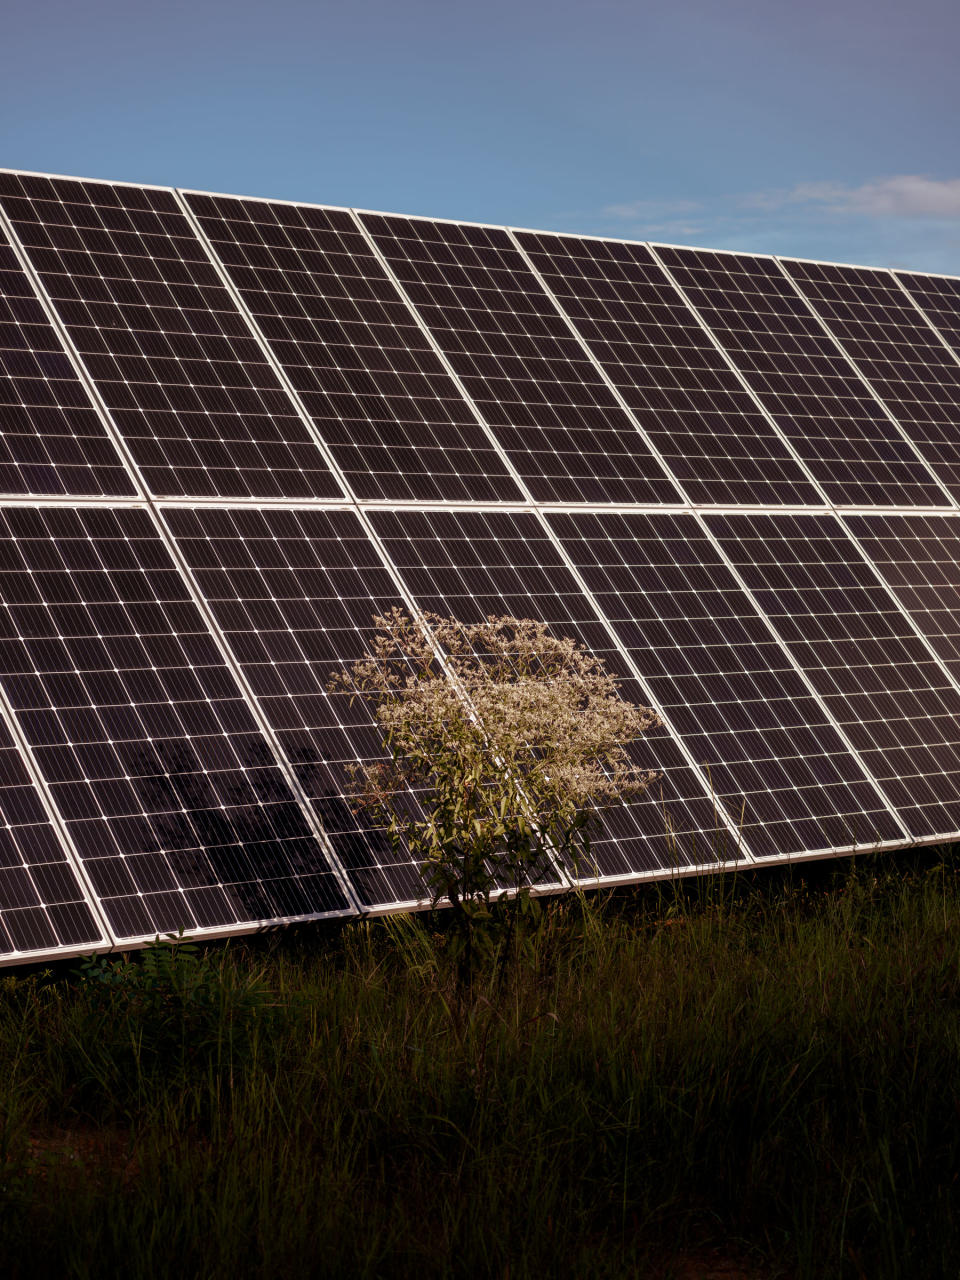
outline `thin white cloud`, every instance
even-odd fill
[[[729,191],[695,199],[652,198],[613,203],[592,215],[593,232],[645,241],[709,246],[747,252],[777,253],[828,261],[860,262],[960,274],[960,179],[907,174],[879,177],[860,184],[825,181],[802,181],[793,186],[745,193]]]
[[[674,221],[666,221],[659,223],[643,223],[621,228],[622,234],[632,238],[659,241],[669,243],[689,243],[693,239],[707,233],[703,224]]]
[[[642,199],[631,202],[614,204],[604,207],[603,213],[612,217],[630,220],[660,220],[670,218],[674,215],[686,215],[703,208],[700,202],[685,200],[670,200]]]
[[[744,206],[770,211],[787,207],[819,208],[835,213],[874,217],[960,219],[960,178],[935,179],[920,175],[898,175],[874,180],[857,186],[849,186],[834,182],[803,182],[788,190],[762,192],[743,198]]]

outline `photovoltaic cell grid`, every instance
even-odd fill
[[[496,501],[521,499],[520,490],[348,211],[188,194],[186,198],[226,269],[356,495],[363,499]]]
[[[0,681],[116,936],[134,939],[178,929],[205,930],[260,920],[344,910],[347,906],[304,816],[148,513],[135,509],[6,508],[0,515]]]
[[[677,502],[681,497],[504,230],[364,214],[362,218],[410,298],[536,500],[548,502]]]
[[[645,246],[519,231],[517,239],[646,432],[693,503],[819,505],[823,500],[770,422],[754,402]]]
[[[758,857],[854,847],[900,837],[900,829],[859,765],[693,514],[652,514],[577,513],[547,517],[621,641],[641,671],[674,730],[707,771],[716,793],[740,824],[747,847]]]
[[[419,608],[473,624],[492,614],[535,619],[547,623],[555,634],[574,637],[599,656],[621,680],[625,697],[645,705],[648,700],[546,531],[532,512],[372,511],[372,523]],[[648,734],[630,749],[639,767],[661,771],[662,777],[641,800],[605,812],[601,828],[592,835],[590,856],[599,875],[613,877],[708,863],[719,857],[737,858],[736,838],[725,830],[705,789],[666,730]]]
[[[955,354],[960,353],[960,279],[940,276],[930,276],[898,271],[893,273],[904,287],[912,299],[922,308],[925,315],[935,327],[941,338],[947,342]]]
[[[845,516],[844,520],[888,585],[955,679],[960,680],[960,517],[923,514],[904,516],[877,513],[866,516]]]
[[[90,400],[11,245],[0,228],[0,493],[13,495],[134,496],[136,489]]]
[[[712,514],[705,519],[759,603],[915,838],[949,835],[960,830],[960,695],[833,515]]]
[[[349,764],[386,758],[382,741],[364,701],[327,690],[332,673],[367,656],[374,615],[404,604],[375,547],[352,510],[167,510],[163,515],[302,786],[314,804],[335,850],[363,901],[369,905],[416,900],[429,896],[418,872],[409,860],[399,862],[385,834],[371,829],[351,809],[358,788],[347,772]]]
[[[945,505],[946,495],[796,292],[774,260],[741,255],[654,246],[691,303],[698,310],[768,412],[792,444],[831,502],[840,505]]]
[[[105,941],[101,927],[95,920],[78,881],[6,725],[0,722],[0,954],[6,957],[18,953],[47,953],[83,945],[92,947]]]
[[[315,443],[170,191],[0,173],[0,201],[154,496],[297,498],[342,496]]]
[[[942,343],[890,273],[873,269],[784,260],[783,265],[836,337],[953,496],[960,497],[960,364]],[[892,493],[885,501],[892,505],[896,500]]]

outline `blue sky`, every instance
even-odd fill
[[[0,86],[0,166],[540,227],[960,273],[960,77],[957,73],[960,8],[956,0],[633,0],[471,0],[314,0],[16,0],[4,20],[4,73]]]

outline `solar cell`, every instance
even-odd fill
[[[311,798],[338,855],[362,901],[369,905],[407,902],[429,896],[412,861],[398,859],[384,833],[369,829],[351,810],[357,787],[348,774],[349,763],[384,758],[382,739],[365,704],[343,693],[329,694],[326,686],[334,671],[366,656],[373,629],[372,617],[404,602],[356,513],[348,510],[170,510],[163,515],[303,787]]]
[[[678,502],[679,495],[585,350],[538,282],[504,229],[363,214],[361,218],[409,297],[535,499],[548,502]]]
[[[678,734],[698,761],[703,761],[719,798],[742,820],[745,843],[757,857],[852,847],[900,837],[900,829],[860,766],[739,585],[694,514],[663,513],[549,515],[549,521]]]
[[[909,516],[872,513],[868,516],[845,516],[846,523],[886,582],[956,680],[960,680],[960,517],[913,513]]]
[[[144,510],[46,508],[0,510],[0,681],[117,938],[141,938],[180,928],[199,931],[350,909],[257,724],[148,514]]]
[[[783,265],[889,409],[953,496],[960,497],[960,444],[956,430],[960,414],[960,365],[937,337],[889,272],[859,267],[845,267],[783,259]],[[885,500],[889,505],[898,502],[892,493]]]
[[[706,520],[746,584],[916,838],[951,837],[960,829],[960,694],[864,560],[836,517],[826,515],[760,514],[707,515]]]
[[[109,942],[96,920],[16,746],[5,724],[0,720],[0,954],[5,958],[22,953],[46,954]]]
[[[137,491],[7,238],[0,227],[0,493],[18,495],[134,496]]]
[[[831,501],[838,505],[945,505],[947,497],[916,453],[881,408],[773,259],[654,246],[656,251]]]
[[[244,301],[357,496],[362,499],[495,501],[521,499],[519,488],[349,212],[340,210],[184,193],[184,197]]]
[[[161,496],[292,498],[341,496],[341,489],[179,207],[172,191],[0,173],[0,201],[152,493]]]
[[[645,705],[647,698],[545,529],[534,514],[499,511],[415,511],[371,512],[372,523],[420,608],[471,623],[493,614],[537,619],[548,624],[555,634],[575,638],[600,657],[621,680],[625,697]],[[632,749],[637,764],[663,772],[661,779],[644,799],[609,811],[591,842],[591,856],[601,877],[615,877],[713,861],[718,851],[728,859],[737,856],[736,837],[725,829],[703,787],[667,731],[657,731],[640,740]]]
[[[609,376],[693,503],[820,505],[823,500],[785,444],[644,245],[518,231],[516,238]]]

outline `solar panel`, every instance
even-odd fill
[[[871,569],[834,515],[733,514],[706,516],[706,522],[825,703],[915,838],[951,837],[960,830],[960,694]]]
[[[411,860],[398,861],[384,833],[371,829],[352,812],[357,788],[346,770],[350,763],[385,758],[384,747],[365,702],[326,691],[333,672],[368,655],[374,615],[405,603],[355,512],[347,510],[198,510],[167,510],[163,515],[301,784],[314,803],[326,831],[362,902],[371,905],[415,901],[429,895]]]
[[[582,345],[574,336],[503,229],[362,214],[362,219],[405,291],[536,500],[547,502],[677,502],[679,495]]]
[[[359,811],[351,765],[383,758],[384,745],[367,706],[326,688],[331,674],[368,653],[374,615],[398,604],[477,621],[492,613],[536,618],[602,657],[632,700],[659,708],[666,724],[630,747],[636,762],[663,775],[644,799],[605,812],[584,881],[627,882],[713,868],[721,861],[787,860],[960,837],[960,511],[960,373],[960,279],[369,213],[326,207],[0,171],[0,964],[145,941],[181,926],[202,936],[247,931],[278,922],[424,905],[420,869]]]
[[[951,348],[955,354],[960,353],[960,280],[950,277],[896,271],[892,274],[906,290],[910,298],[921,308],[927,320],[934,325],[938,334]]]
[[[7,959],[79,951],[109,942],[90,905],[6,725],[0,720],[0,905],[0,955]]]
[[[953,496],[960,497],[960,456],[957,439],[957,424],[960,417],[960,365],[939,339],[889,272],[859,267],[845,267],[783,259],[783,267],[795,281],[861,371]],[[889,494],[886,503],[895,501]]]
[[[489,440],[349,211],[186,194],[185,198],[258,325],[357,496],[363,499],[496,501],[521,499],[520,492],[495,446]]]
[[[290,498],[341,496],[341,491],[310,434],[190,226],[171,191],[0,173],[0,201],[152,494],[162,496]]]
[[[907,516],[872,513],[868,516],[846,516],[845,522],[900,603],[923,634],[955,680],[960,680],[960,517],[918,513]]]
[[[656,246],[656,252],[736,364],[754,392],[801,457],[832,503],[858,505],[946,505],[946,496],[915,451],[889,419],[772,259]]]
[[[371,513],[371,522],[419,608],[472,624],[492,614],[531,618],[547,623],[556,634],[576,638],[620,677],[625,697],[646,705],[647,698],[550,537],[533,513],[433,510]],[[713,862],[719,856],[730,859],[738,856],[737,835],[727,829],[704,785],[665,731],[647,736],[632,748],[636,764],[663,772],[660,781],[639,801],[610,810],[592,839],[590,853],[597,875],[608,878]]]
[[[42,307],[6,236],[0,227],[0,493],[19,495],[133,496],[137,491]]]
[[[763,504],[821,504],[821,497],[777,431],[747,391],[644,245],[519,231],[517,240],[615,385],[692,503]]]
[[[900,837],[900,828],[824,711],[765,624],[694,515],[677,513],[576,513],[548,518],[620,639],[644,675],[672,727],[698,761],[703,761],[718,796],[741,819],[744,841],[756,856],[790,855],[806,851],[849,848]]]
[[[348,911],[348,904],[303,814],[148,513],[138,509],[34,508],[0,510],[0,681],[116,937],[141,938],[180,928],[201,931],[283,918]]]

